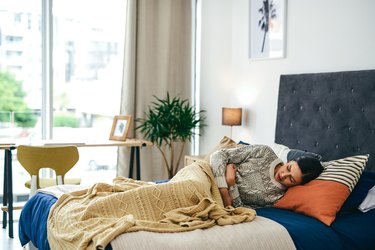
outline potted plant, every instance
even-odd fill
[[[136,119],[136,122],[141,124],[135,128],[142,133],[146,139],[154,143],[160,151],[165,165],[168,171],[168,178],[172,178],[177,173],[179,165],[183,156],[186,141],[191,141],[192,136],[196,134],[196,129],[200,127],[200,132],[206,126],[204,123],[205,117],[201,114],[206,111],[196,111],[189,103],[187,99],[182,99],[178,97],[171,98],[168,92],[165,99],[161,99],[155,96],[156,101],[152,102],[153,106],[145,113],[145,118],[140,118]],[[178,144],[181,144],[179,152],[175,152]],[[174,158],[176,154],[178,158]]]

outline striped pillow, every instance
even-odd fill
[[[316,179],[309,182],[304,185],[295,186],[288,189],[284,196],[274,205],[274,207],[292,210],[315,218],[329,226],[335,220],[337,212],[338,212],[358,181],[363,171],[368,159],[369,155],[357,155],[359,156],[354,156],[322,163],[324,170],[322,174]]]
[[[353,156],[341,159],[322,163],[324,170],[322,174],[316,179],[321,180],[335,181],[345,185],[348,187],[350,192],[351,192],[358,181],[363,171],[369,157],[369,155],[360,155],[356,156]]]

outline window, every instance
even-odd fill
[[[67,0],[63,1],[45,0],[11,0],[0,6],[0,124],[0,142],[11,141],[28,144],[44,139],[82,141],[108,139],[114,115],[119,114],[121,93],[123,54],[123,39],[125,35],[125,0]],[[67,176],[82,176],[83,184],[106,180],[103,176],[107,175],[108,182],[115,176],[117,157],[117,148],[80,148],[80,161]],[[14,193],[29,193],[22,185],[29,177],[13,156],[14,178],[22,181],[14,182]],[[52,33],[42,28],[44,21],[53,27]],[[43,38],[53,45],[45,50]],[[3,164],[3,153],[0,154],[0,164]],[[41,6],[47,6],[44,12]],[[47,122],[49,113],[51,122]],[[50,97],[53,102],[46,101]],[[52,72],[50,78],[47,72]],[[51,69],[46,71],[43,67]],[[0,189],[1,195],[3,185]]]

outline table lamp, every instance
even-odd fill
[[[232,126],[240,126],[242,123],[242,108],[233,108],[223,107],[222,110],[222,125],[226,125],[231,127],[230,139],[231,137],[232,139]]]

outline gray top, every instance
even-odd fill
[[[227,149],[222,149],[214,153],[211,158],[211,167],[218,186],[220,188],[228,188],[225,178],[226,165],[232,163],[236,165],[236,185],[229,188],[231,196],[234,199],[233,206],[245,206],[253,208],[271,206],[284,195],[286,188],[274,179],[274,170],[276,166],[283,162],[276,155],[269,146],[263,145],[251,145],[228,149]]]

